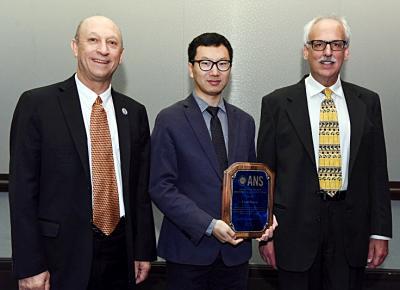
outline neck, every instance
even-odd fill
[[[314,79],[319,83],[325,87],[329,87],[333,85],[337,82],[338,78],[338,75],[330,77],[331,78],[318,78],[311,74]]]
[[[78,72],[77,71],[77,76],[80,81],[87,87],[98,95],[102,94],[104,92],[109,88],[111,81],[112,80],[106,81],[98,81],[90,80],[84,77]]]
[[[221,95],[208,95],[202,94],[202,93],[195,90],[196,95],[204,101],[210,106],[217,107],[219,103],[221,98]]]

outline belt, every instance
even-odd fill
[[[341,191],[337,191],[334,196],[330,196],[325,190],[320,190],[316,192],[321,198],[322,200],[327,201],[340,201],[345,199],[346,198],[347,190]]]

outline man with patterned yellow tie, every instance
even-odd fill
[[[343,63],[349,56],[350,28],[342,17],[316,17],[305,25],[303,57],[309,63],[310,75],[306,76],[297,84],[276,90],[263,98],[257,148],[259,161],[265,163],[276,172],[274,211],[280,225],[275,232],[274,239],[260,247],[260,253],[266,262],[279,269],[279,282],[282,290],[336,290],[362,289],[364,266],[377,267],[383,262],[388,252],[388,241],[392,236],[391,213],[385,146],[379,97],[375,92],[341,80],[340,71]]]
[[[19,289],[51,290],[122,290],[131,289],[146,278],[150,269],[150,262],[156,258],[154,229],[151,202],[147,192],[150,145],[149,127],[145,107],[132,99],[114,90],[111,86],[112,75],[122,61],[123,47],[121,32],[114,22],[104,16],[95,16],[82,20],[70,45],[78,63],[76,74],[63,82],[25,92],[20,98],[13,117],[10,139],[10,199],[13,269],[19,281]]]

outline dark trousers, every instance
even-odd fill
[[[111,235],[106,236],[97,229],[93,228],[94,236],[93,258],[88,290],[124,290],[128,289],[128,268],[126,247],[125,220],[123,217],[114,231]]]
[[[350,266],[347,261],[345,254],[343,234],[344,201],[321,201],[321,233],[319,250],[313,264],[309,270],[304,272],[292,272],[279,269],[279,282],[281,290],[362,290],[364,275],[364,268],[355,268]]]
[[[248,262],[235,266],[226,266],[223,262],[222,258],[219,256],[213,264],[204,266],[180,264],[169,262],[166,263],[167,269],[167,289],[170,290],[237,290],[247,290],[248,268]]]

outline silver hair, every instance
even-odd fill
[[[304,27],[304,35],[303,37],[304,45],[307,45],[307,43],[310,39],[309,40],[309,35],[313,26],[317,23],[322,20],[329,19],[334,20],[338,22],[343,26],[345,35],[345,40],[347,41],[347,45],[348,45],[350,41],[350,37],[351,33],[350,28],[345,18],[333,15],[331,16],[320,16],[316,17],[307,23]]]

